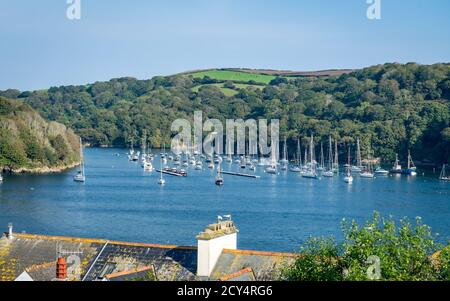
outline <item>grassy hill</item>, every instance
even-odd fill
[[[195,78],[201,78],[208,77],[214,80],[222,81],[243,82],[252,82],[265,85],[270,83],[277,76],[263,74],[251,73],[236,71],[225,70],[221,70],[215,69],[217,70],[212,70],[200,71],[187,74],[191,75]]]
[[[15,172],[45,172],[58,171],[76,165],[79,161],[79,137],[74,134],[72,130],[67,129],[64,125],[53,121],[49,122],[45,121],[41,116],[28,105],[23,103],[22,101],[12,100],[0,97],[0,170],[7,170]]]

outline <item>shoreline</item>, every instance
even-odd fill
[[[50,167],[28,168],[24,167],[16,169],[7,170],[7,172],[11,173],[12,174],[34,174],[38,175],[45,174],[52,174],[61,173],[70,169],[72,169],[80,165],[82,163],[80,162],[77,162],[62,166]]]

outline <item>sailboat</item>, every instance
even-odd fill
[[[215,181],[215,185],[219,186],[223,186],[224,184],[224,180],[222,176],[221,177],[221,172],[222,170],[221,165],[219,165],[217,171],[217,175]]]
[[[313,135],[311,135],[310,146],[310,152],[309,150],[310,156],[310,162],[308,163],[307,170],[301,176],[305,178],[318,179],[318,175],[316,171],[316,163],[314,159],[314,139]]]
[[[390,171],[390,173],[395,174],[400,174],[402,171],[402,167],[399,162],[398,154],[396,154],[396,159],[393,167]]]
[[[287,141],[285,138],[283,148],[283,158],[284,159],[280,160],[281,166],[281,170],[285,171],[287,170],[289,161],[288,162],[287,155]]]
[[[321,152],[320,161],[320,165],[317,169],[317,171],[321,172],[325,170],[324,165],[324,155],[323,148],[323,144],[321,141]]]
[[[270,166],[266,167],[265,172],[269,174],[277,174],[276,154],[276,147],[272,142],[271,151],[271,161]]]
[[[0,172],[0,183],[3,183],[3,179],[4,180],[2,175]]]
[[[298,138],[297,145],[297,165],[290,168],[290,171],[293,172],[300,173],[302,171],[301,166],[301,150],[300,141]]]
[[[329,143],[328,158],[328,166],[327,170],[322,173],[322,176],[332,178],[330,177],[334,177],[333,166],[333,162],[332,145],[332,140],[330,135],[329,139]]]
[[[335,140],[335,147],[334,160],[332,169],[334,173],[339,173],[339,158],[338,147],[337,140]]]
[[[80,182],[84,183],[86,179],[85,178],[84,164],[83,151],[83,147],[81,137],[80,139],[80,155],[81,163],[79,172],[73,178],[75,182]]]
[[[408,165],[406,170],[402,170],[402,174],[404,174],[412,176],[416,176],[417,174],[417,169],[412,159],[412,157],[410,151],[408,151]]]
[[[370,151],[369,149],[368,162],[367,167],[360,175],[361,178],[372,179],[375,177],[375,176],[372,169],[372,165]]]
[[[360,141],[361,140],[357,139],[357,143],[356,158],[356,165],[351,167],[351,172],[358,173],[362,172],[362,161],[361,156]]]
[[[446,165],[444,164],[442,168],[441,173],[439,179],[442,181],[450,181],[450,176],[446,174]]]
[[[351,173],[351,169],[350,164],[351,160],[350,159],[350,146],[348,149],[348,159],[347,170],[347,174],[345,178],[344,177],[344,182],[348,184],[352,184],[353,182],[353,177]]]
[[[233,162],[232,157],[231,145],[229,143],[228,145],[226,162],[231,164]]]
[[[162,186],[164,186],[166,182],[164,178],[163,177],[163,170],[164,168],[163,163],[163,159],[161,156],[160,161],[160,165],[161,163],[160,170],[160,179],[158,180],[158,184]]]

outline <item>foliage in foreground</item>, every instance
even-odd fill
[[[407,219],[402,219],[398,225],[392,218],[384,219],[376,212],[372,218],[362,226],[355,222],[343,221],[342,226],[345,239],[340,244],[331,238],[312,238],[301,247],[300,254],[293,264],[282,270],[282,279],[292,281],[364,281],[371,280],[394,281],[423,281],[450,280],[450,247],[443,248],[441,252],[437,253],[440,247],[436,242],[429,226],[422,224],[421,218],[417,218],[414,224],[410,223]]]

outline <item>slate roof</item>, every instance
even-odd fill
[[[69,280],[82,281],[95,281],[107,279],[113,281],[147,280],[170,281],[225,280],[229,281],[274,280],[278,278],[280,267],[294,259],[295,254],[232,250],[223,250],[209,280],[196,276],[197,264],[197,248],[166,245],[138,244],[94,239],[89,239],[23,234],[15,234],[14,239],[0,238],[0,280],[7,281],[12,281],[25,271],[36,281],[54,281],[56,268],[57,250],[68,252],[65,256],[67,261]],[[76,256],[80,257],[80,265],[76,265]],[[71,257],[71,251],[77,255]]]

